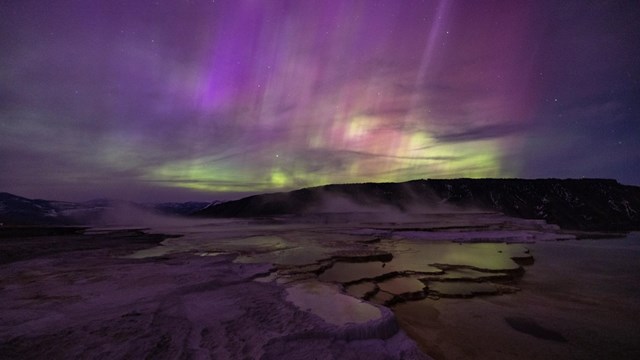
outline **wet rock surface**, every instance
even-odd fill
[[[428,359],[399,328],[391,311],[369,304],[334,290],[329,299],[349,300],[365,309],[359,322],[337,323],[333,320],[345,318],[331,313],[317,313],[306,307],[301,308],[288,298],[288,289],[274,282],[258,282],[253,280],[267,275],[274,270],[271,264],[234,262],[238,254],[202,256],[192,253],[172,253],[156,257],[134,258],[126,257],[140,247],[129,242],[134,233],[121,232],[114,234],[80,236],[72,244],[96,242],[102,245],[100,249],[66,246],[66,251],[46,252],[9,262],[0,266],[0,359],[96,358],[125,359],[138,358],[169,359],[183,358],[216,359],[346,358],[366,356],[370,358]],[[55,244],[59,238],[40,237],[29,242],[33,247]],[[355,308],[347,306],[342,314],[351,314]]]
[[[428,354],[437,359],[635,359],[640,357],[640,336],[637,331],[640,305],[640,286],[636,278],[640,270],[640,233],[621,239],[593,240],[578,240],[555,242],[541,242],[527,245],[536,260],[534,265],[528,268],[517,284],[521,291],[494,296],[481,296],[452,298],[426,299],[395,304],[392,308],[401,326]]]
[[[437,353],[417,346],[404,329],[423,347],[422,338],[397,311],[407,304],[450,299],[473,299],[518,293],[526,267],[534,263],[531,240],[565,239],[569,236],[543,223],[514,219],[491,213],[423,214],[392,221],[317,223],[312,220],[297,222],[290,219],[222,220],[204,224],[150,229],[91,229],[70,238],[44,237],[26,239],[34,253],[13,257],[0,266],[0,311],[0,354],[9,358],[254,358],[323,358],[421,359]],[[521,320],[513,325],[534,336],[545,332]],[[11,250],[20,242],[10,241],[1,245]]]

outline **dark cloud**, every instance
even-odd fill
[[[516,135],[518,136],[529,131],[529,127],[518,124],[506,124],[490,125],[475,127],[471,124],[460,132],[444,133],[436,134],[435,136],[439,141],[448,142],[456,142],[482,140],[488,140],[505,137],[505,136]]]

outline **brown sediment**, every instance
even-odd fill
[[[537,323],[534,319],[526,317],[505,317],[505,321],[515,330],[541,339],[554,341],[559,342],[567,342],[567,339],[563,335],[556,331],[543,327]]]

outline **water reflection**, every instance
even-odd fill
[[[357,218],[359,222],[344,221],[315,223],[312,218],[296,222],[289,219],[278,219],[271,221],[229,221],[182,228],[173,230],[183,236],[166,240],[161,246],[137,252],[130,257],[150,257],[182,252],[198,254],[235,254],[235,261],[242,263],[268,263],[274,266],[274,272],[258,281],[273,281],[290,286],[313,279],[329,284],[335,284],[344,292],[355,297],[389,305],[419,297],[464,296],[476,294],[500,293],[503,285],[513,282],[523,271],[523,260],[532,259],[527,248],[522,243],[506,243],[497,241],[526,242],[536,238],[563,237],[567,235],[555,233],[553,227],[546,229],[542,222],[513,219],[497,214],[487,213],[465,214],[427,214],[410,216],[387,223],[379,219],[367,224],[367,217]]]

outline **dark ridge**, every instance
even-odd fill
[[[29,199],[4,192],[0,192],[0,222],[2,226],[17,225],[30,225],[34,224],[43,225],[71,225],[75,223],[72,220],[63,216],[58,216],[59,208],[69,207],[71,203],[50,201],[38,199]]]
[[[72,202],[31,199],[0,191],[0,227],[15,226],[63,226],[89,224],[101,219],[107,212],[122,207],[144,211],[157,214],[173,216],[187,216],[197,211],[202,210],[218,202],[149,203],[145,204],[109,199],[96,199],[89,201],[76,203]]]
[[[286,192],[256,195],[215,205],[194,213],[198,217],[258,217],[280,215],[296,215],[327,211],[322,208],[336,199],[346,200],[350,203],[373,210],[382,205],[396,209],[402,212],[423,207],[436,210],[445,206],[455,209],[481,209],[501,212],[507,215],[527,219],[542,219],[566,229],[593,231],[627,231],[640,230],[640,187],[623,185],[614,180],[604,179],[465,179],[436,180],[410,180],[403,183],[373,183],[329,185]]]

